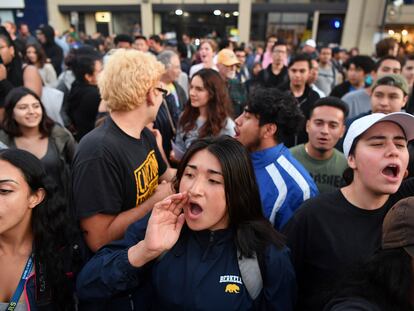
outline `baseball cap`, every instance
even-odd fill
[[[231,66],[233,65],[240,64],[240,63],[235,54],[232,50],[228,49],[221,49],[217,56],[217,64],[222,64],[226,66]]]
[[[310,47],[316,48],[316,44],[315,40],[311,39],[309,39],[305,41],[305,45],[312,46]]]
[[[403,112],[396,112],[388,114],[378,113],[374,113],[360,118],[354,121],[349,128],[344,140],[343,147],[344,154],[347,159],[352,146],[355,139],[361,135],[376,123],[384,121],[390,121],[395,123],[399,125],[403,130],[408,141],[414,139],[414,116],[410,114]]]
[[[404,248],[410,256],[414,257],[414,197],[410,197],[401,200],[394,205],[388,212],[383,221],[382,234],[382,249],[387,249]]]
[[[385,85],[392,86],[396,87],[402,90],[405,95],[409,94],[409,89],[408,84],[406,80],[402,75],[396,74],[387,74],[382,76],[374,82],[372,86],[372,90],[381,85]]]

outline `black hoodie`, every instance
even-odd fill
[[[21,86],[24,84],[23,77],[23,73],[22,62],[17,52],[10,63],[6,65],[7,74],[7,78],[0,81],[0,108],[4,107],[5,98],[10,91],[15,87]],[[2,26],[0,26],[0,35],[6,37],[11,46],[15,47],[11,38],[9,34],[6,29]]]
[[[304,143],[308,142],[308,136],[306,132],[305,125],[306,120],[308,120],[310,116],[310,112],[315,102],[320,98],[319,94],[315,91],[306,83],[303,94],[299,97],[295,97],[298,105],[302,112],[305,118],[302,124],[298,125],[297,134],[286,137],[284,141],[283,141],[288,148]],[[291,82],[287,81],[279,87],[280,90],[285,92],[290,95],[294,96],[290,89],[290,83]]]
[[[43,47],[48,58],[50,59],[53,66],[58,76],[61,72],[62,70],[63,58],[63,51],[61,47],[57,45],[54,38],[55,36],[55,32],[53,28],[49,25],[41,25],[39,29],[39,31],[43,33],[44,34],[46,38],[46,42],[42,44],[42,48]]]
[[[97,86],[88,84],[86,82],[82,82],[75,80],[72,85],[72,87],[67,99],[68,107],[68,114],[72,122],[76,132],[74,136],[78,142],[81,138],[95,127],[95,123],[98,110],[101,99]]]

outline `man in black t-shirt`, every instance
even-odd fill
[[[101,126],[95,129],[85,136],[80,143],[73,162],[73,203],[82,228],[84,232],[87,245],[94,252],[107,243],[122,237],[129,225],[145,216],[152,208],[154,204],[172,193],[172,188],[169,182],[175,175],[175,170],[168,168],[163,160],[154,135],[145,125],[154,121],[166,91],[159,79],[166,69],[152,55],[133,50],[117,50],[109,59],[100,77],[98,85],[103,99],[107,104],[110,114]]]
[[[260,71],[258,77],[258,83],[263,87],[278,87],[284,83],[288,81],[288,73],[286,65],[288,56],[287,44],[282,41],[277,41],[274,45],[272,49],[272,63],[268,65],[268,67]]]
[[[292,254],[292,258],[296,271],[298,287],[298,303],[297,310],[316,311],[322,310],[327,298],[326,294],[345,269],[361,260],[367,259],[380,247],[382,222],[387,212],[398,200],[410,196],[414,193],[414,178],[402,182],[407,172],[408,158],[407,141],[414,139],[414,117],[406,113],[397,112],[386,115],[381,113],[372,114],[356,120],[349,129],[344,141],[344,153],[348,161],[349,169],[345,173],[348,185],[336,191],[320,195],[305,202],[296,212],[284,229]]]

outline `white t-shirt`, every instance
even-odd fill
[[[189,76],[191,79],[193,75],[200,70],[204,68],[204,63],[200,63],[195,65],[193,65],[190,69]],[[218,71],[218,69],[216,65],[214,64],[212,68],[210,69],[213,69],[217,71]]]

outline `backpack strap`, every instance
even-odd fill
[[[257,255],[258,254],[254,253],[252,258],[248,258],[241,255],[239,249],[237,252],[237,256],[239,268],[243,282],[251,298],[254,300],[258,297],[263,288],[263,281],[260,267]]]
[[[172,130],[174,137],[176,134],[176,128],[174,124],[172,116],[170,110],[168,106],[168,104],[164,98],[162,104],[163,105],[164,105],[166,109],[168,120]]]

